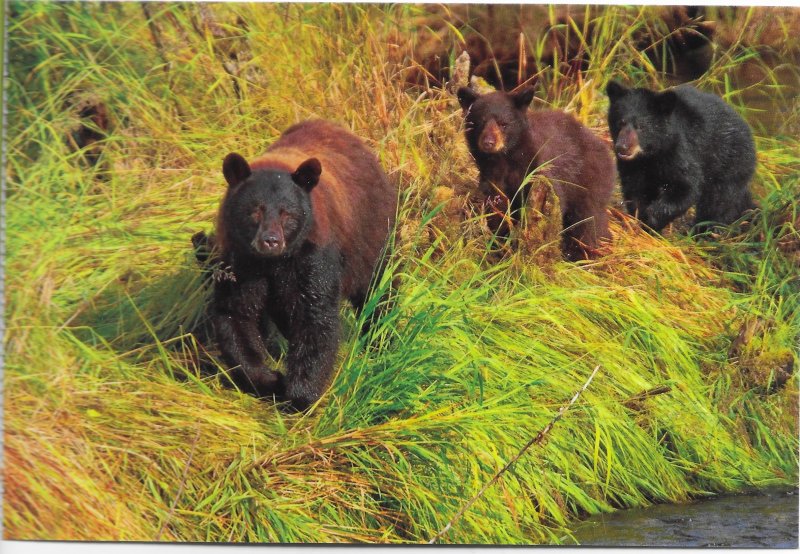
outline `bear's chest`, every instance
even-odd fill
[[[622,163],[618,165],[621,185],[623,192],[628,196],[633,195],[640,198],[657,197],[660,191],[671,187],[676,177],[675,170],[669,163],[665,163],[661,160],[643,160],[642,162],[630,163]]]
[[[302,282],[306,273],[302,264],[293,259],[276,261],[263,271],[263,278],[266,283],[266,302],[265,307],[269,311],[275,306],[284,306],[293,303],[301,294]]]

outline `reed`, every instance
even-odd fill
[[[437,189],[465,190],[477,177],[461,134],[458,103],[440,91],[406,88],[418,23],[431,15],[414,5],[168,4],[35,2],[11,4],[8,97],[4,526],[6,539],[31,539],[295,542],[422,542],[430,540],[556,413],[600,365],[592,383],[552,430],[466,511],[441,540],[456,543],[569,543],[575,521],[589,514],[754,487],[797,483],[797,377],[773,387],[781,360],[798,364],[800,284],[797,279],[800,146],[796,135],[768,136],[757,128],[759,161],[754,187],[763,207],[745,233],[695,242],[676,232],[666,238],[649,236],[621,215],[611,223],[615,241],[605,256],[591,263],[534,265],[518,254],[490,262],[478,221],[458,222],[451,231]],[[208,292],[189,246],[192,232],[211,229],[223,188],[220,161],[230,151],[256,156],[290,124],[310,116],[334,119],[367,139],[401,189],[399,240],[378,293],[400,276],[394,304],[364,338],[350,308],[341,310],[346,330],[334,383],[319,405],[305,415],[290,415],[227,386],[216,374],[202,332]],[[604,84],[615,76],[653,85],[661,76],[632,49],[630,29],[656,23],[647,9],[611,7],[598,12],[591,37],[577,24],[571,29],[586,43],[590,66],[578,81],[547,72],[537,95],[604,132]],[[84,98],[106,104],[111,125],[96,164],[64,138],[79,125],[73,105]],[[738,64],[767,57],[749,36],[719,53],[701,85],[724,94],[748,117],[749,111],[727,73]],[[783,90],[765,62],[766,77],[756,88],[768,94]],[[787,96],[787,129],[798,121],[800,107]],[[750,339],[732,356],[732,344],[750,321]]]

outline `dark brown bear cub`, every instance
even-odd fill
[[[374,155],[355,135],[329,122],[309,120],[289,128],[263,155],[250,163],[237,153],[228,154],[223,163],[223,174],[229,185],[218,214],[216,244],[222,264],[229,267],[229,278],[215,281],[212,317],[216,339],[224,361],[230,366],[232,379],[243,390],[259,396],[274,396],[289,401],[294,409],[305,409],[322,395],[330,380],[339,342],[339,306],[342,296],[360,310],[365,302],[373,275],[381,265],[383,250],[394,223],[397,195]],[[266,367],[267,351],[265,341],[271,321],[288,342],[285,376]]]
[[[500,196],[511,201],[511,216],[518,221],[520,209],[526,204],[529,184],[522,187],[528,175],[534,172],[550,181],[559,200],[563,226],[562,252],[569,261],[592,257],[598,245],[598,240],[609,237],[606,207],[611,197],[616,173],[610,150],[601,140],[568,114],[556,110],[538,111],[527,110],[535,94],[531,87],[515,93],[495,92],[481,96],[466,86],[458,90],[459,101],[464,111],[467,143],[480,171],[480,193],[488,198]]]

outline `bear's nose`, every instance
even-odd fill
[[[266,246],[270,248],[278,248],[280,245],[280,240],[278,236],[272,235],[265,235],[262,239]]]

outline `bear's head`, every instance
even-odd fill
[[[631,89],[616,81],[611,81],[607,86],[606,91],[610,101],[608,121],[616,155],[619,160],[626,161],[653,156],[672,147],[675,141],[677,127],[672,120],[678,100],[677,94],[671,90],[658,92],[642,88]]]
[[[528,129],[527,110],[534,96],[534,88],[528,87],[514,93],[494,92],[484,95],[480,95],[468,87],[461,87],[457,93],[459,101],[464,113],[466,137],[473,155],[481,153],[490,155],[503,153],[514,149],[519,145]]]
[[[317,185],[322,170],[320,162],[315,158],[311,158],[300,164],[294,172],[271,169],[259,169],[252,171],[246,160],[238,154],[230,153],[223,162],[223,173],[229,188],[224,203],[224,225],[230,244],[238,251],[258,258],[272,258],[291,254],[302,245],[314,224],[310,197],[311,190]]]

